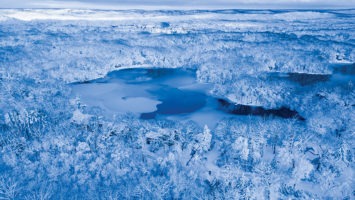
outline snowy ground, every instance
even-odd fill
[[[354,174],[355,94],[354,90],[355,58],[355,10],[290,11],[265,10],[173,11],[113,11],[58,9],[1,9],[0,17],[0,199],[172,199],[354,199]],[[104,80],[116,71],[128,68],[181,68],[194,71],[194,76],[183,80],[198,85],[209,85],[204,89],[207,96],[223,99],[230,103],[223,111],[238,115],[229,116],[206,107],[184,119],[174,115],[147,120],[134,113],[154,112],[162,99],[151,98],[143,86],[142,91],[135,85],[123,86],[109,81],[103,84],[93,83],[97,80]],[[274,113],[283,106],[296,112],[305,120],[258,113],[263,112]],[[145,94],[127,102],[123,97],[138,93]],[[240,108],[252,109],[251,115],[240,115]]]

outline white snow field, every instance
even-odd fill
[[[19,9],[0,9],[0,199],[354,199],[355,93],[354,89],[355,59],[355,9],[335,10],[137,10]]]

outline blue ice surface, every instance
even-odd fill
[[[127,85],[137,89],[133,89],[129,96],[120,96],[119,98],[129,101],[131,97],[144,97],[161,102],[156,105],[156,110],[146,113],[141,113],[140,117],[143,119],[154,119],[158,115],[174,115],[194,113],[205,106],[208,98],[204,91],[207,85],[196,83],[195,72],[191,70],[185,70],[180,68],[176,69],[160,68],[137,68],[135,69],[127,69],[110,72],[106,77],[99,79],[86,82],[82,84],[78,83],[74,84],[73,87],[91,87],[90,82],[95,84],[99,83],[103,85],[110,83],[118,84],[123,87]],[[137,88],[142,88],[145,87],[145,93],[143,93]],[[89,89],[90,93],[95,90]],[[112,97],[103,97],[104,98],[109,99]],[[123,106],[117,103],[118,107]],[[79,94],[83,90],[78,90]],[[82,101],[86,101],[84,97]]]
[[[158,91],[153,92],[159,95],[158,100],[162,101],[162,103],[157,105],[157,110],[152,113],[143,113],[140,118],[147,119],[152,118],[156,114],[166,114],[164,115],[181,114],[194,112],[205,106],[206,102],[206,95],[202,93],[193,91],[185,91],[174,88],[165,88]]]
[[[262,116],[275,116],[285,118],[292,118],[306,120],[296,112],[290,109],[285,105],[279,108],[266,109],[261,106],[243,105],[236,105],[222,97],[212,96],[208,95],[206,88],[209,88],[208,84],[201,84],[197,83],[195,71],[181,68],[137,68],[131,69],[118,70],[108,73],[106,77],[82,83],[79,82],[72,85],[80,88],[75,95],[79,95],[84,92],[83,88],[90,93],[95,93],[97,89],[94,87],[91,88],[91,82],[95,87],[98,83],[105,87],[105,84],[113,83],[118,85],[124,89],[131,90],[130,96],[119,96],[119,98],[129,101],[131,97],[143,97],[162,102],[156,105],[156,110],[149,112],[140,114],[140,119],[154,119],[159,115],[163,115],[167,116],[171,115],[190,114],[195,113],[204,108],[216,110],[218,115],[221,111],[227,114],[249,116],[247,115]],[[318,82],[328,81],[330,75],[322,75],[294,74],[288,75],[287,80],[299,82],[301,85],[314,84]],[[111,92],[106,96],[99,94],[106,102],[113,101],[118,97],[113,97]],[[146,93],[142,93],[138,88],[143,88],[144,85]],[[125,106],[116,101],[116,107]],[[83,102],[91,100],[82,97]],[[269,76],[275,76],[273,73]],[[132,90],[131,86],[136,89]],[[213,116],[213,113],[208,114]],[[110,84],[108,87],[112,87]]]

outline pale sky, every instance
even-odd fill
[[[320,8],[355,8],[355,0],[179,0],[113,0],[78,0],[74,1],[70,0],[0,0],[0,8],[78,8],[101,9],[215,9],[252,8],[258,9],[267,8],[309,8],[313,9]]]

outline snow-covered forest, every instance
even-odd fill
[[[139,10],[113,11],[61,9],[0,9],[0,199],[354,199],[355,107],[354,77],[355,71],[355,10],[232,10],[148,11]],[[120,76],[132,68],[148,70],[171,68],[190,71],[186,77],[193,86],[209,85],[203,89],[203,98],[218,99],[219,107],[209,110],[211,104],[207,103],[188,114],[157,111],[148,120],[133,111],[112,112],[105,102],[115,103],[115,99],[90,86],[120,84],[116,81],[106,81],[120,71]],[[165,100],[181,105],[175,101],[184,101],[184,92],[174,101],[166,97],[160,99],[145,91],[145,103],[162,108]],[[180,91],[191,90],[179,80],[173,85]],[[89,104],[93,94],[102,104]],[[82,92],[86,86],[85,94],[91,93],[85,100]],[[129,87],[138,88],[134,81]],[[159,77],[151,75],[149,80]],[[126,99],[120,96],[123,103]]]

